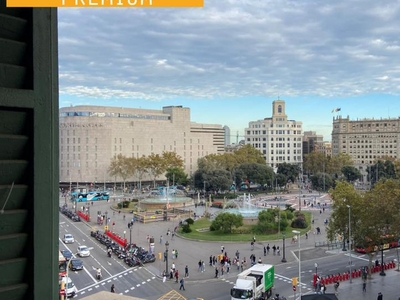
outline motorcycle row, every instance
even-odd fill
[[[109,237],[105,234],[98,231],[91,231],[91,236],[97,240],[97,241],[106,246],[107,250],[107,255],[111,258],[113,254],[126,263],[130,267],[139,266],[143,266],[144,264],[153,262],[156,260],[155,255],[146,250],[142,247],[139,247],[135,244],[129,244],[125,247],[122,247],[116,243]]]
[[[66,216],[75,222],[80,222],[81,220],[79,216],[73,210],[69,209],[68,208],[66,204],[63,204],[65,205],[59,207],[59,211]]]

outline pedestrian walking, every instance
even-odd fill
[[[178,251],[179,250],[175,249],[175,257],[177,260],[178,256]]]
[[[276,249],[277,249],[275,245],[274,244],[272,248],[273,250],[273,255],[276,255]]]
[[[200,272],[202,268],[202,262],[203,261],[199,260],[198,265],[198,272]]]
[[[216,267],[215,270],[215,278],[219,277],[218,276],[219,270],[218,272],[218,267]]]
[[[166,282],[167,273],[164,269],[163,274],[163,282]]]
[[[111,293],[115,293],[115,286],[113,283],[111,286]]]
[[[210,255],[209,260],[209,266],[212,266],[213,264],[213,259],[212,255]]]
[[[263,249],[264,255],[265,257],[267,252],[265,245]]]
[[[267,254],[269,254],[270,250],[270,247],[268,243],[266,249],[267,250]]]
[[[161,234],[160,236],[160,244],[162,244],[163,240],[163,236]]]
[[[188,277],[189,277],[189,274],[188,267],[186,264],[185,269],[185,275],[183,276]]]
[[[363,281],[362,290],[364,292],[366,292],[366,283],[367,282]]]
[[[278,257],[280,254],[280,249],[278,245],[276,250],[277,252]]]
[[[337,280],[334,284],[334,285],[335,294],[339,294],[338,293],[339,282]]]
[[[379,292],[377,298],[377,300],[383,300],[383,296],[381,292]]]
[[[181,278],[180,281],[180,286],[179,290],[183,290],[181,289],[185,290],[184,283],[184,278]]]
[[[178,269],[177,271],[176,269],[175,274],[176,283],[178,283],[179,275]]]

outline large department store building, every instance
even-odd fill
[[[120,153],[129,157],[138,157],[147,156],[152,153],[160,154],[164,151],[177,153],[184,161],[185,172],[190,175],[197,169],[197,159],[213,153],[224,153],[224,130],[221,125],[213,124],[201,124],[190,121],[190,109],[182,106],[168,106],[158,110],[97,106],[71,106],[60,109],[59,127],[60,133],[60,182],[72,182],[89,183],[114,182],[115,178],[111,178],[107,173],[111,158]],[[136,181],[135,177],[127,180]]]
[[[250,145],[262,152],[267,165],[273,168],[275,171],[280,163],[298,164],[302,169],[302,152],[302,122],[288,119],[285,110],[285,101],[281,100],[275,100],[272,104],[272,116],[256,121],[249,122],[249,126],[245,130],[245,143]]]
[[[342,116],[333,117],[332,146],[332,156],[336,155],[340,153],[345,153],[350,155],[355,165],[363,175],[365,183],[367,180],[367,168],[371,165],[375,164],[377,160],[385,156],[391,157],[395,159],[399,159],[400,125],[400,118],[374,119],[370,119],[350,120],[350,117],[342,118]]]

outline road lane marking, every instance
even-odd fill
[[[110,280],[115,280],[119,279],[117,277],[121,274],[125,273],[127,271],[123,271],[121,272],[116,274],[112,276],[102,280],[98,282],[81,289],[81,290],[78,291],[80,292],[84,292],[82,291],[88,290],[94,286],[95,286],[102,283],[103,282],[108,282],[108,283],[112,281]],[[92,277],[91,274],[90,276]]]

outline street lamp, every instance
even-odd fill
[[[284,232],[282,236],[283,242],[283,256],[281,262],[286,263],[287,261],[285,257],[285,234]]]
[[[350,283],[352,283],[352,267],[351,250],[351,206],[349,205],[347,205],[348,211],[349,225],[348,223],[349,231],[349,239],[348,237],[349,242],[348,246],[349,254],[349,263],[350,279]]]
[[[301,254],[300,247],[301,249],[300,242],[300,231],[294,230],[293,229],[292,233],[296,234],[298,238],[299,252],[298,259],[299,257],[299,282],[298,280],[299,288],[299,296],[301,300],[302,291],[301,286]]]
[[[386,273],[384,271],[383,253],[383,247],[384,249],[383,245],[384,246],[383,242],[381,242],[381,250],[380,248],[381,252],[381,270],[379,275],[382,276],[386,276]]]
[[[169,243],[167,240],[165,244],[165,250],[166,248],[165,253],[166,253],[165,258],[166,264],[166,268],[165,272],[168,273],[168,251]]]
[[[132,243],[132,225],[129,227],[130,231],[130,246]]]

